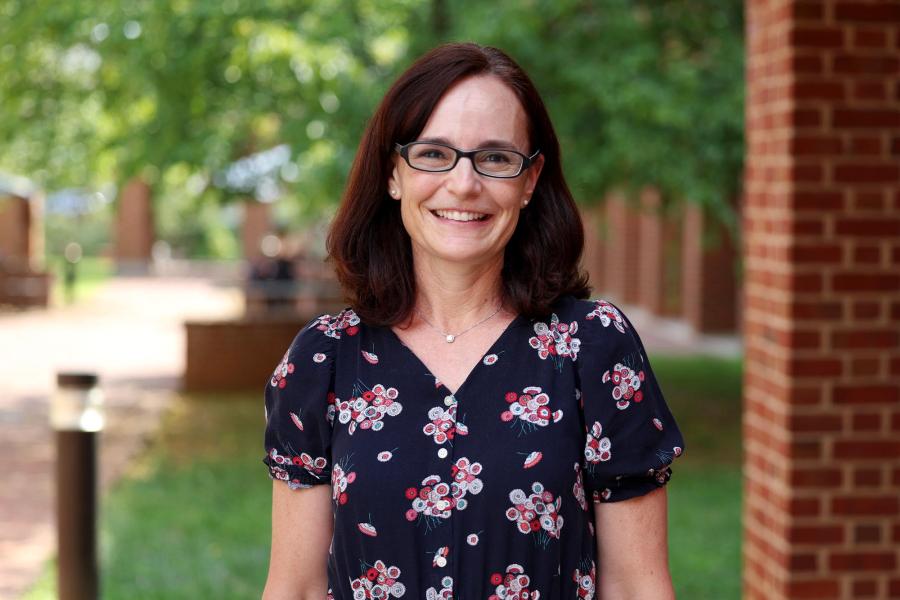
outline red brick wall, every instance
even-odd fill
[[[744,592],[747,599],[900,597],[900,3],[896,0],[747,0],[747,153],[743,226],[745,260],[744,321],[746,352],[744,388],[745,482],[744,529]]]

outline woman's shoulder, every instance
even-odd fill
[[[312,320],[305,326],[303,331],[313,330],[319,332],[326,337],[335,340],[339,340],[346,336],[352,337],[356,335],[363,326],[361,319],[351,307],[347,307],[334,314],[322,314]]]
[[[548,316],[548,320],[563,322],[570,326],[575,322],[577,327],[593,329],[610,329],[618,333],[624,333],[631,328],[631,324],[621,309],[610,301],[602,298],[592,299],[581,299],[570,296],[564,296],[557,300],[553,308],[553,313]]]

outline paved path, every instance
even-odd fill
[[[17,313],[0,313],[0,472],[5,480],[0,489],[0,599],[15,599],[35,578],[55,547],[53,504],[54,449],[52,432],[48,425],[48,404],[55,385],[55,372],[62,370],[86,370],[98,373],[106,397],[108,424],[101,437],[100,468],[103,488],[120,475],[128,462],[143,446],[178,387],[185,359],[183,320],[190,318],[215,319],[238,315],[242,309],[240,293],[203,279],[145,278],[114,278],[89,299],[72,307]]]
[[[37,576],[55,548],[53,508],[53,437],[48,425],[48,402],[54,388],[55,373],[60,370],[88,370],[99,374],[108,406],[108,425],[101,438],[101,475],[104,487],[121,474],[129,461],[140,450],[172,398],[184,367],[183,320],[191,318],[213,319],[234,316],[241,312],[241,295],[233,288],[218,287],[209,280],[198,278],[118,278],[110,281],[87,301],[72,307],[0,315],[0,471],[5,478],[0,490],[0,600],[17,598]],[[736,355],[740,352],[739,340],[733,336],[693,336],[685,326],[674,321],[656,319],[638,308],[622,307],[640,333],[648,353]]]

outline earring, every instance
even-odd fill
[[[390,193],[391,196],[396,198],[397,196],[397,191],[396,189],[392,189],[391,188]]]
[[[522,203],[522,208],[528,207],[527,206],[529,202],[528,200],[524,200]]]

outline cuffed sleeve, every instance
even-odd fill
[[[577,363],[585,430],[585,440],[582,466],[585,487],[595,501],[604,502],[620,501],[645,494],[667,483],[671,475],[671,462],[683,452],[684,442],[680,431],[666,403],[638,334],[626,316],[613,304],[600,300],[593,303],[583,322],[581,354]]]
[[[291,488],[301,488],[330,482],[332,464],[331,455],[331,438],[334,415],[334,367],[336,340],[323,325],[329,322],[327,315],[313,320],[299,332],[266,384],[265,399],[266,425],[264,439],[266,455],[262,462],[267,464],[271,478],[285,481]]]

